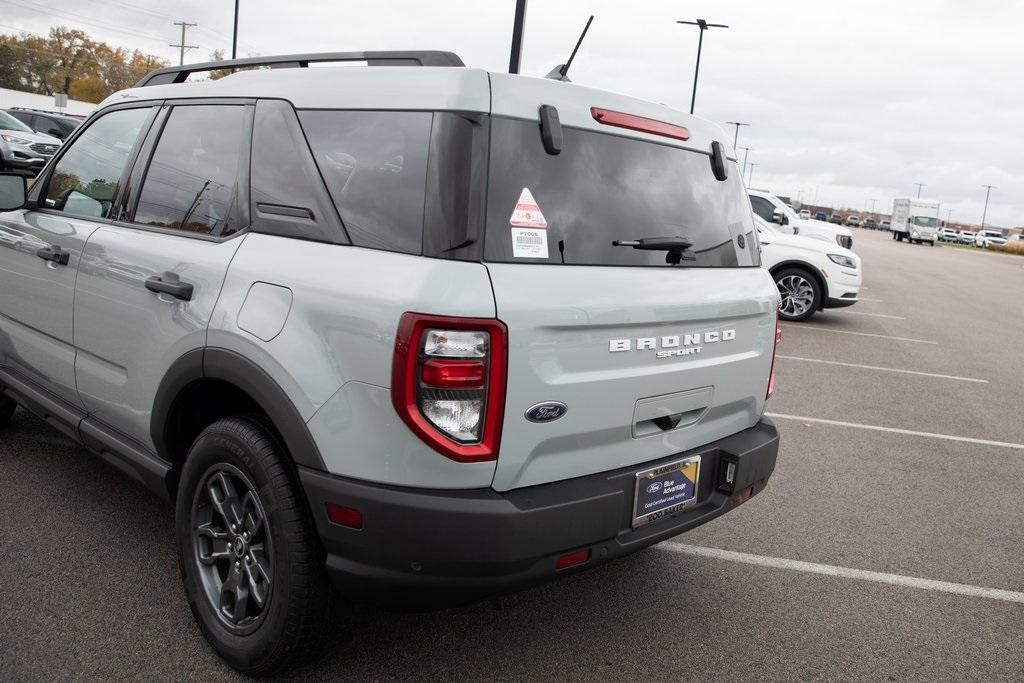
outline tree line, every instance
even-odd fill
[[[26,33],[15,35],[0,35],[0,87],[46,95],[65,93],[72,99],[98,103],[113,92],[130,87],[149,71],[169,64],[161,58],[94,40],[84,31],[62,27],[52,27],[47,37]]]

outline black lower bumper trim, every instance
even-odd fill
[[[840,308],[852,306],[858,302],[858,299],[838,298],[827,298],[822,308],[828,309],[831,308]]]
[[[765,418],[755,426],[706,446],[629,468],[500,493],[493,490],[443,491],[382,486],[341,478],[300,467],[300,474],[327,556],[327,568],[339,590],[348,597],[406,609],[434,608],[455,605],[525,588],[629,554],[707,522],[739,504],[740,491],[752,486],[754,494],[763,489],[775,466],[778,447],[777,429]],[[634,530],[631,525],[635,472],[697,453],[702,458],[696,505]],[[328,501],[360,510],[364,526],[359,531],[332,524],[325,514]],[[590,561],[573,569],[556,572],[555,561],[562,553],[585,548],[591,549]],[[733,485],[719,486],[728,461],[735,464]]]

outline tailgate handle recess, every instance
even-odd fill
[[[632,430],[634,438],[638,438],[689,426],[699,422],[712,403],[713,387],[706,387],[665,395],[641,399],[636,403]]]

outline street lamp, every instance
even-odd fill
[[[754,167],[760,164],[752,162],[749,165],[749,172],[747,186],[750,187],[752,182],[752,178]]]
[[[681,20],[676,23],[698,26],[700,30],[695,72],[692,93],[690,115],[694,113],[696,91],[699,72],[703,33],[709,28],[728,28],[728,25],[708,23],[705,19],[698,19],[695,21],[687,21]]]
[[[754,148],[748,147],[741,147],[744,151],[743,168],[742,172],[742,176],[746,176],[748,153]]]
[[[918,189],[917,192],[917,198],[920,198],[922,188],[928,185],[921,183],[915,183]]]
[[[995,189],[997,186],[987,185],[983,185],[986,189],[986,195],[982,221],[981,224],[981,228],[984,228],[985,226],[987,214],[987,206],[989,202],[989,197],[991,189]]]
[[[730,121],[726,124],[735,126],[734,139],[734,149],[737,149],[738,139],[738,131],[740,126],[748,126],[751,124],[747,123]]]
[[[947,217],[946,224],[947,228],[950,225],[951,221],[951,214],[954,210],[951,208],[947,208]]]

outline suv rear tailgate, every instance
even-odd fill
[[[503,491],[644,463],[719,439],[755,424],[763,411],[774,343],[776,298],[767,273],[760,268],[682,269],[575,267],[490,263],[488,267],[494,287],[497,314],[509,327],[509,369],[502,440],[493,488]],[[544,401],[560,401],[569,408],[563,418],[543,423],[529,422],[524,414],[531,406]],[[665,431],[644,419],[660,413],[682,416],[678,427]],[[659,351],[699,347],[692,354],[658,357]],[[612,340],[628,340],[631,350],[610,351]],[[686,335],[701,335],[699,344],[686,344]],[[653,338],[655,348],[636,348],[652,344],[636,340]]]

